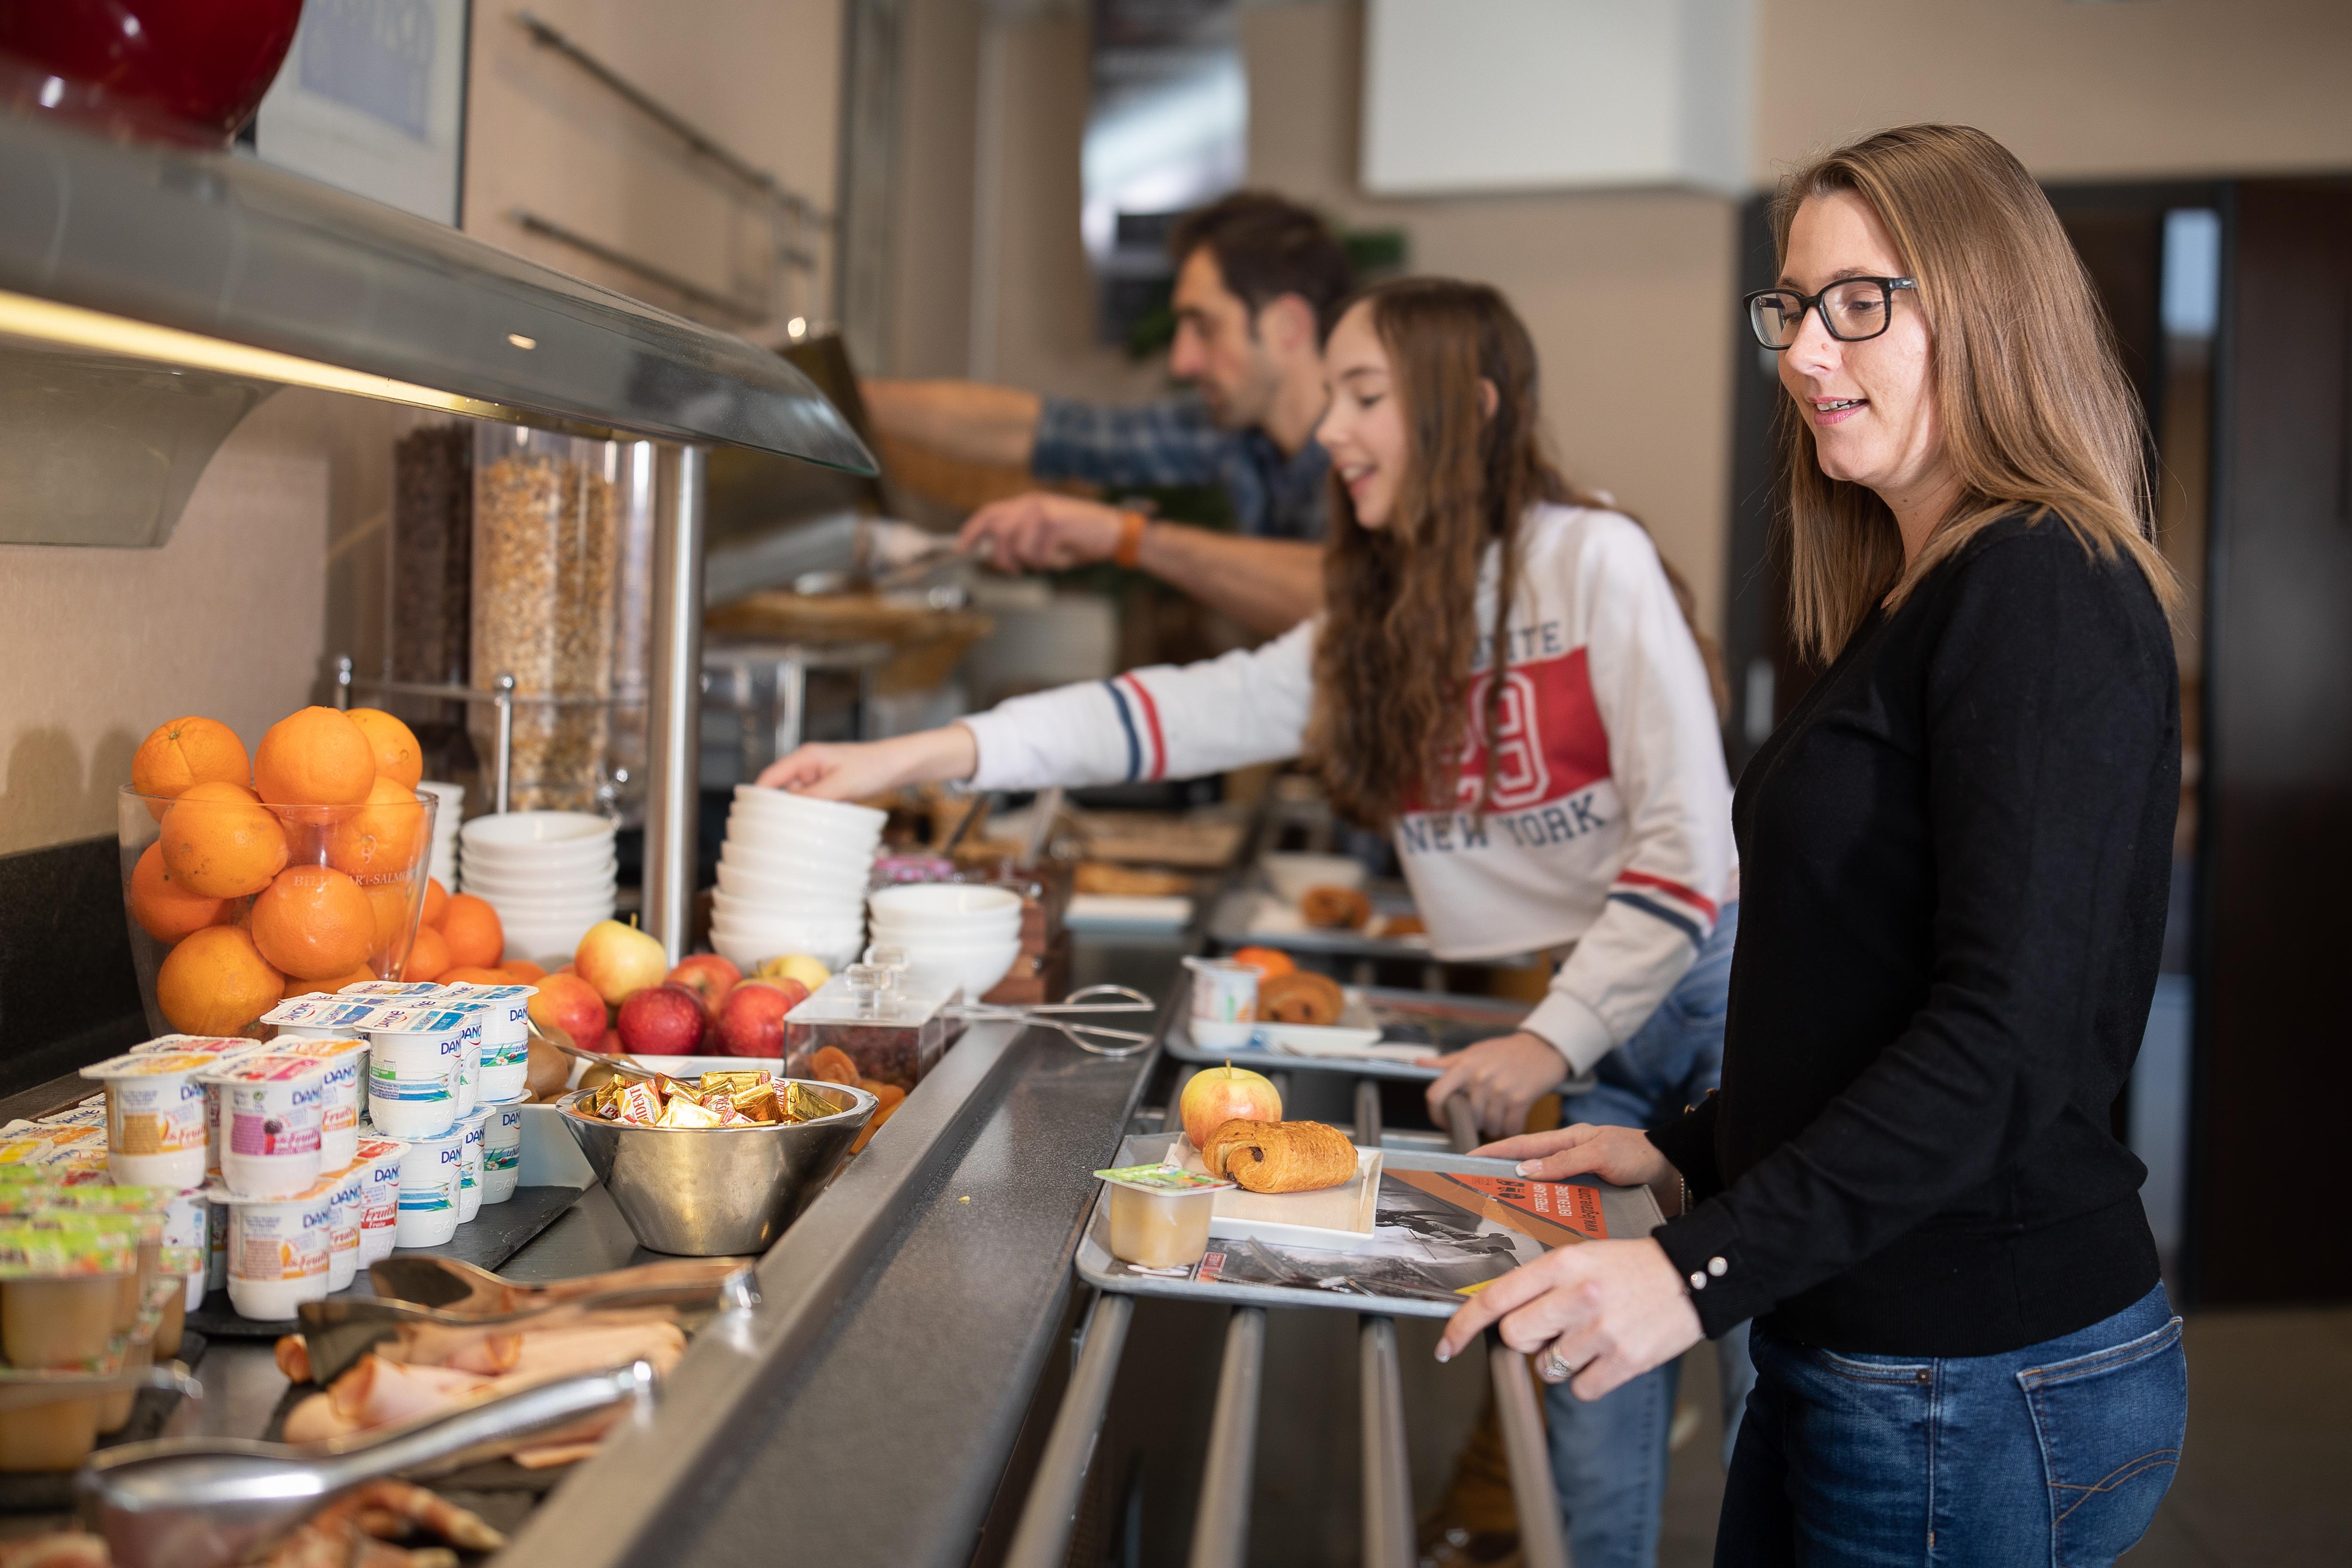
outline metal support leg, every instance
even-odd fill
[[[1050,1432],[1005,1561],[1008,1568],[1063,1568],[1084,1484],[1113,1386],[1133,1309],[1131,1297],[1108,1292],[1097,1297],[1086,1329],[1076,1364]]]
[[[1370,1079],[1359,1079],[1355,1087],[1355,1121],[1356,1142],[1360,1148],[1378,1148],[1381,1142],[1382,1123],[1379,1082]]]
[[[644,928],[662,942],[673,963],[685,955],[697,879],[703,557],[705,455],[699,448],[662,444],[656,447],[653,604],[648,679],[648,763],[650,777],[645,830]]]
[[[1198,1503],[1187,1568],[1241,1568],[1245,1561],[1265,1326],[1265,1309],[1237,1306],[1229,1321],[1206,1459],[1203,1484]]]
[[[1454,1153],[1466,1155],[1484,1142],[1466,1098],[1457,1093],[1447,1100],[1444,1108],[1447,1129]]]
[[[502,815],[509,811],[512,771],[514,700],[517,679],[511,673],[500,673],[494,681],[495,734],[493,766],[493,812]]]
[[[1512,1350],[1490,1329],[1486,1335],[1489,1363],[1496,1401],[1497,1417],[1512,1485],[1522,1558],[1527,1568],[1570,1568],[1544,1429],[1527,1356]]]
[[[1416,1559],[1410,1482],[1394,1323],[1391,1318],[1367,1314],[1360,1318],[1360,1381],[1361,1384],[1363,1560],[1368,1568],[1411,1568]]]

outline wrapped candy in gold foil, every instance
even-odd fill
[[[835,1107],[811,1087],[796,1081],[788,1082],[785,1101],[786,1120],[797,1122],[817,1120],[835,1113]]]
[[[723,1090],[739,1099],[744,1091],[761,1084],[772,1081],[771,1075],[762,1069],[707,1070],[700,1077],[700,1087],[706,1097],[712,1092]]]
[[[642,1124],[656,1124],[665,1109],[663,1100],[651,1084],[642,1080],[632,1080],[620,1087],[620,1105],[615,1120]]]
[[[664,1128],[704,1128],[719,1126],[721,1118],[711,1110],[681,1094],[670,1097],[653,1124]]]
[[[787,1120],[773,1081],[766,1081],[743,1089],[732,1097],[732,1106],[736,1114],[747,1121],[772,1124]]]

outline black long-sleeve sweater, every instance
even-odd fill
[[[1831,1350],[1939,1357],[2000,1353],[2077,1330],[2131,1304],[2158,1279],[2158,1260],[2137,1194],[2146,1169],[2110,1132],[2109,1112],[2137,1056],[2159,963],[2179,773],[2179,678],[2167,623],[2149,584],[2126,558],[2094,559],[2063,522],[1997,521],[1932,574],[1894,614],[1874,613],[1745,770],[1734,805],[1743,885],[1720,1096],[1652,1136],[1703,1201],[1657,1232],[1713,1336],[1754,1315],[1785,1335]]]

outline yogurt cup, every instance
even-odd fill
[[[204,1076],[206,1082],[218,1086],[222,1095],[223,1181],[228,1192],[239,1197],[294,1198],[318,1184],[321,1173],[320,1129],[327,1096],[327,1063],[310,1058],[264,1053],[215,1064]]]
[[[482,1203],[495,1205],[510,1200],[519,1185],[522,1108],[529,1101],[527,1093],[488,1107],[484,1121]]]
[[[482,1047],[475,1104],[488,1104],[509,1100],[527,1091],[529,1028],[528,1003],[538,988],[526,985],[488,985],[457,983],[441,985],[440,992],[456,999],[484,1005],[479,1016],[483,1026]]]
[[[102,1092],[56,1112],[35,1119],[36,1125],[50,1126],[103,1128],[109,1123],[106,1095]]]
[[[486,1136],[485,1122],[497,1114],[491,1107],[480,1107],[461,1116],[458,1128],[461,1137],[461,1179],[458,1213],[460,1224],[470,1222],[477,1216],[484,1199],[484,1172]]]
[[[200,1187],[181,1192],[167,1207],[163,1239],[163,1247],[191,1249],[200,1265],[186,1277],[184,1307],[191,1311],[200,1307],[207,1288],[207,1273],[201,1261],[207,1259],[213,1244],[211,1210]]]
[[[330,1294],[350,1288],[354,1279],[359,1263],[361,1228],[362,1225],[366,1171],[355,1163],[324,1179],[324,1184],[331,1188],[328,1237],[328,1290]]]
[[[447,1131],[456,1123],[468,1026],[474,1023],[470,1011],[417,1006],[384,1007],[368,1020],[366,1029],[371,1049],[368,1086],[369,1118],[384,1135],[403,1139],[430,1137]]]
[[[232,1305],[246,1318],[267,1321],[293,1319],[301,1302],[323,1299],[328,1292],[331,1198],[330,1184],[320,1182],[299,1195],[268,1198],[245,1197],[215,1187],[207,1194],[209,1200],[226,1211],[227,1290]]]
[[[365,1020],[383,1004],[381,998],[311,995],[283,1002],[264,1014],[260,1021],[274,1026],[279,1038],[344,1037],[360,1029]]]
[[[1198,1021],[1220,1024],[1249,1022],[1255,1018],[1259,973],[1253,967],[1226,960],[1186,956],[1181,961],[1184,967],[1192,972],[1191,1016]]]
[[[395,1246],[404,1144],[394,1140],[371,1137],[362,1139],[355,1168],[362,1173],[362,1215],[358,1237],[358,1267],[367,1267],[389,1256]]]
[[[477,1017],[467,1032],[459,1057],[459,1071],[457,1098],[457,1112],[461,1120],[475,1110],[478,1100],[482,1047],[480,1037],[480,1021]]]
[[[452,1238],[458,1224],[464,1142],[460,1131],[452,1128],[436,1135],[404,1140],[394,1242],[404,1247],[440,1246]]]
[[[106,1150],[109,1173],[122,1184],[163,1186],[177,1191],[204,1184],[206,1133],[205,1089],[200,1077],[219,1064],[215,1057],[201,1053],[133,1052],[80,1069],[81,1076],[103,1082],[106,1091]]]
[[[325,1070],[320,1151],[322,1172],[341,1171],[357,1158],[358,1125],[365,1110],[367,1044],[357,1037],[285,1038],[272,1045],[268,1055],[307,1058],[321,1062]]]
[[[251,1054],[268,1048],[260,1041],[246,1037],[203,1037],[174,1034],[164,1036],[133,1047],[132,1054],[149,1054],[187,1052],[209,1056],[221,1060]],[[207,1174],[220,1170],[220,1097],[216,1088],[206,1087],[206,1169]]]

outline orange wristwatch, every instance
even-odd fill
[[[1148,522],[1146,516],[1140,511],[1129,510],[1120,513],[1121,535],[1113,558],[1119,566],[1131,570],[1139,568],[1140,552]]]

